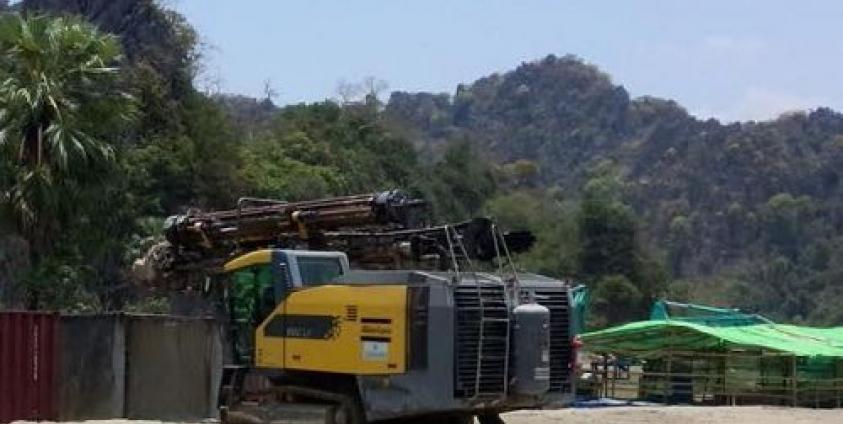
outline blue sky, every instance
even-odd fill
[[[260,96],[268,79],[279,94],[275,103],[284,104],[336,97],[338,83],[373,76],[388,82],[390,90],[452,92],[458,83],[472,81],[487,74],[511,70],[520,63],[553,54],[572,53],[596,65],[635,96],[652,95],[674,99],[698,116],[727,120],[770,119],[783,112],[826,105],[843,111],[843,1],[715,0],[613,0],[568,1],[534,0],[436,0],[414,1],[384,0],[255,0],[243,1],[201,0],[169,0],[169,4],[187,16],[208,46],[204,72],[199,81],[228,92]]]

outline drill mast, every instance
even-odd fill
[[[136,279],[157,285],[164,281],[180,281],[182,286],[192,276],[220,273],[223,262],[235,256],[256,249],[271,247],[289,249],[329,250],[345,252],[355,266],[368,269],[399,268],[409,263],[416,267],[428,267],[443,270],[452,269],[454,265],[467,260],[489,261],[499,256],[500,243],[505,243],[512,252],[527,250],[535,240],[529,232],[500,233],[488,218],[479,218],[459,223],[435,226],[429,224],[427,203],[397,190],[297,202],[244,198],[239,201],[236,209],[212,212],[194,211],[169,217],[164,226],[165,241],[154,246],[133,268]],[[462,248],[454,249],[453,243],[460,243]]]

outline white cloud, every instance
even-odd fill
[[[828,103],[817,98],[807,97],[766,89],[753,87],[747,90],[735,105],[735,115],[753,119],[768,119],[773,118],[785,112],[815,108]]]
[[[783,113],[813,109],[830,103],[817,97],[807,96],[802,96],[762,87],[749,87],[729,105],[718,110],[707,108],[692,111],[695,115],[703,119],[710,117],[714,117],[724,121],[768,120],[775,119]]]
[[[804,93],[795,93],[792,89],[799,89],[788,83],[789,87],[776,85],[785,82],[775,76],[787,71],[786,67],[775,68],[777,52],[768,41],[752,35],[711,34],[689,47],[685,53],[686,57],[695,67],[704,80],[703,84],[706,88],[696,93],[697,107],[690,107],[699,118],[714,117],[722,121],[773,120],[783,113],[811,109],[830,104],[828,99]]]

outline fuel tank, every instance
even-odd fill
[[[550,388],[550,312],[548,308],[537,303],[528,303],[517,306],[513,311],[514,326],[512,331],[513,341],[513,364],[511,376],[511,389],[513,393],[530,396],[539,396],[548,392]]]

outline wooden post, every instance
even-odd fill
[[[728,371],[727,367],[728,359],[728,353],[722,357],[720,363],[723,371],[722,388],[722,395],[724,399],[728,396],[727,393],[728,388],[727,385],[727,377]]]
[[[663,398],[665,404],[669,404],[669,395],[671,391],[671,386],[672,364],[672,349],[668,353],[666,364],[666,374],[664,382],[664,387]]]
[[[834,362],[834,383],[832,383],[834,386],[834,400],[837,404],[837,407],[840,408],[840,360]]]
[[[733,387],[731,387],[730,402],[731,406],[737,406],[737,400],[736,402],[737,394],[736,390],[733,385]],[[727,355],[726,362],[728,366],[728,360],[731,356]],[[741,365],[739,360],[736,364],[737,365]]]
[[[618,356],[616,356],[615,359],[613,366],[612,378],[611,385],[611,398],[615,398],[616,396],[616,386],[616,381],[618,377]]]
[[[673,329],[670,329],[668,336],[668,354],[666,364],[666,369],[664,381],[663,392],[663,404],[669,404],[669,395],[671,391],[672,361],[674,342],[675,341],[674,337],[675,333]]]
[[[603,396],[608,398],[608,354],[604,354],[603,357],[603,376],[602,380],[603,386]]]
[[[841,363],[838,359],[835,364],[835,374],[834,385],[836,405],[837,409],[841,407],[840,388],[841,383],[840,376]]]
[[[797,392],[797,381],[796,377],[797,373],[797,365],[796,354],[792,355],[791,368],[791,376],[792,398],[792,406],[795,407],[797,406],[798,395]]]

